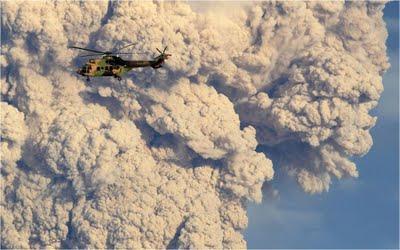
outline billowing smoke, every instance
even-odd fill
[[[246,204],[251,201],[260,202],[262,198],[261,186],[273,178],[275,170],[292,176],[307,193],[327,191],[333,178],[358,177],[357,167],[349,158],[366,154],[373,144],[369,130],[377,120],[368,113],[377,103],[383,89],[381,76],[388,67],[385,51],[386,28],[382,18],[383,3],[377,2],[259,2],[236,5],[233,11],[220,8],[195,11],[190,4],[179,2],[2,2],[1,153],[3,187],[1,205],[2,248],[243,248],[247,245],[240,232],[247,227]],[[82,61],[73,60],[78,53],[67,49],[68,44],[107,50],[135,42],[130,51],[135,53],[148,52],[168,45],[168,51],[173,54],[161,70],[137,69],[120,82],[114,79],[94,79],[89,83],[75,75],[74,70]]]

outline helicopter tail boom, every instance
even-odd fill
[[[166,59],[167,59],[172,55],[170,54],[166,54],[165,52],[167,48],[166,46],[163,51],[162,51],[157,48],[157,51],[160,52],[160,55],[159,55],[152,60],[147,60],[149,61],[144,60],[134,61],[125,61],[126,65],[127,66],[132,68],[145,67],[149,67],[149,66],[155,69],[162,67],[162,65]]]
[[[136,60],[134,61],[125,61],[126,66],[130,67],[130,68],[147,67],[152,66],[153,61],[140,60]]]
[[[164,60],[163,59],[160,59],[156,60],[152,60],[146,61],[142,60],[136,61],[125,61],[126,66],[132,68],[147,67],[151,67],[155,69],[162,67],[162,65],[164,62]]]

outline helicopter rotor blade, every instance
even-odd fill
[[[156,49],[161,55],[163,52],[157,48]]]
[[[68,48],[77,49],[88,51],[95,53],[99,53],[102,54],[106,52],[91,49],[83,48],[75,46],[68,46]]]
[[[163,51],[163,55],[167,49],[168,46],[166,46]]]
[[[88,54],[79,56],[77,57],[86,57],[95,56],[99,56],[102,54]]]
[[[79,57],[87,57],[94,56],[109,55],[125,55],[140,54],[147,54],[145,53],[134,53],[124,52],[122,53],[109,53],[89,54],[78,56]]]
[[[124,52],[118,53],[119,52],[115,53],[112,54],[116,54],[121,55],[136,54],[147,54],[143,52],[144,53],[138,52]]]
[[[131,44],[126,45],[116,51],[118,52],[124,49],[133,45],[135,45],[135,43],[131,43]]]

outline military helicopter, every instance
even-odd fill
[[[151,67],[157,69],[161,67],[165,60],[169,58],[172,54],[166,54],[167,47],[162,51],[156,48],[160,54],[152,60],[125,60],[119,57],[119,55],[128,54],[136,54],[134,53],[125,53],[120,51],[135,44],[130,44],[125,46],[114,52],[110,51],[102,51],[91,49],[74,46],[68,46],[68,48],[82,50],[92,52],[92,54],[84,55],[78,57],[92,57],[101,56],[101,58],[92,58],[87,61],[81,68],[76,71],[79,75],[86,76],[86,80],[90,82],[90,77],[96,77],[111,76],[121,80],[121,76],[125,74],[134,68],[143,67]]]

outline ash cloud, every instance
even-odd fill
[[[333,178],[358,177],[358,171],[350,157],[365,155],[373,144],[369,130],[377,120],[368,113],[377,103],[383,89],[381,76],[388,67],[385,43],[387,33],[382,17],[383,3],[377,2],[258,2],[238,6],[227,14],[223,9],[195,12],[189,4],[180,2],[123,2],[2,2],[1,108],[2,196],[2,247],[16,248],[243,248],[247,245],[240,232],[247,226],[246,207],[247,202],[260,202],[262,184],[274,178],[274,168],[293,177],[306,192],[315,193],[327,191]],[[73,73],[75,52],[67,49],[67,45],[87,46],[104,50],[134,42],[131,52],[153,51],[168,44],[172,56],[161,70],[137,69],[121,82],[111,79],[96,79],[87,84]]]

